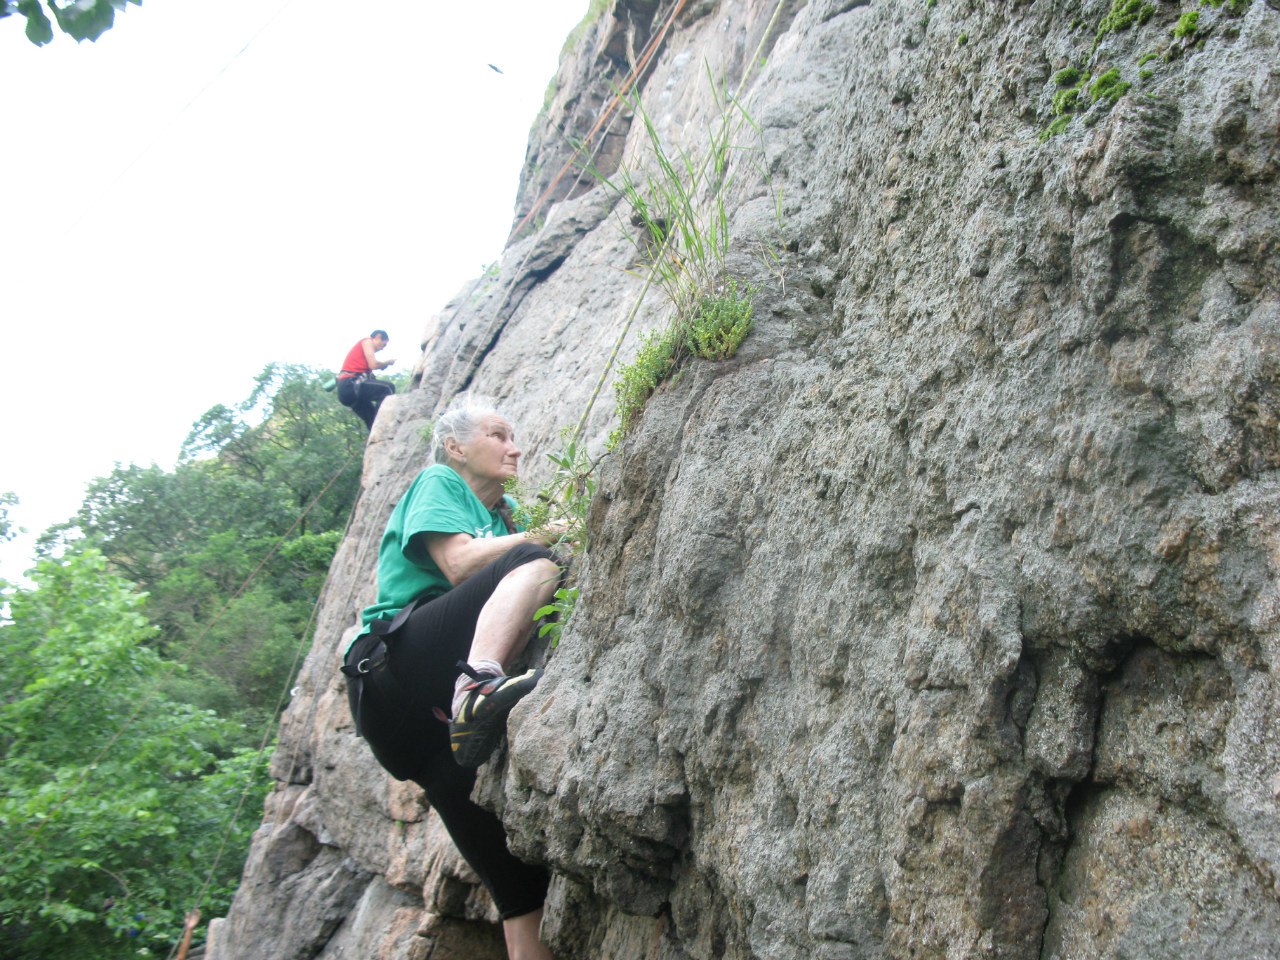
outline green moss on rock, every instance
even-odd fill
[[[1094,102],[1105,99],[1113,104],[1131,88],[1131,84],[1123,80],[1118,68],[1112,68],[1099,76],[1091,85],[1089,89],[1090,96]]]
[[[1192,36],[1197,32],[1199,25],[1199,11],[1191,11],[1182,14],[1177,23],[1172,30],[1173,37],[1181,39]]]

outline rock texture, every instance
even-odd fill
[[[624,361],[666,311],[651,293],[627,326],[640,289],[625,215],[591,179],[553,176],[608,103],[609,92],[678,9],[641,82],[641,96],[664,142],[697,154],[718,114],[708,75],[738,89],[755,123],[727,199],[735,237],[728,268],[759,285],[755,330],[732,361],[694,364],[651,398],[638,428],[603,465],[582,601],[537,693],[512,715],[509,746],[476,789],[505,819],[515,847],[556,874],[543,930],[559,958],[1264,958],[1280,943],[1280,156],[1280,9],[1266,0],[1212,7],[1161,0],[1128,28],[1097,34],[1111,0],[623,1],[593,25],[560,69],[555,98],[533,133],[514,235],[497,274],[474,282],[428,326],[416,389],[385,407],[367,449],[364,494],[326,586],[317,640],[284,723],[271,796],[233,910],[211,930],[211,958],[500,958],[492,908],[411,786],[387,780],[353,733],[335,660],[359,607],[370,600],[378,532],[423,457],[422,427],[457,390],[482,389],[512,410],[534,473],[561,428],[581,417],[620,334]],[[1119,69],[1134,86],[1113,105],[1103,96],[1048,139],[1058,70],[1073,65]],[[604,170],[647,163],[642,126],[620,112],[595,136]],[[585,423],[594,450],[614,424],[608,385]],[[1173,38],[1179,14],[1196,10],[1199,30]]]

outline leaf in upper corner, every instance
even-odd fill
[[[52,25],[40,5],[39,0],[20,0],[12,6],[27,19],[25,31],[26,35],[31,42],[41,46],[51,41],[53,37]],[[11,5],[6,2],[4,11],[7,16]]]
[[[64,7],[60,7],[51,1],[50,5],[61,29],[78,41],[88,40],[95,41],[114,24],[115,10],[110,0],[78,0]]]

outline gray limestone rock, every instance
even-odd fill
[[[508,747],[487,767],[476,794],[504,816],[514,849],[554,871],[543,934],[562,958],[1256,958],[1280,943],[1280,220],[1280,15],[1273,4],[1153,3],[1150,17],[1098,36],[1106,1],[787,0],[781,3],[684,3],[643,76],[641,97],[663,143],[696,154],[718,113],[708,74],[736,90],[753,120],[725,197],[734,237],[726,266],[757,286],[754,331],[731,361],[692,363],[650,398],[636,429],[602,464],[581,601],[536,693],[511,716]],[[654,292],[642,300],[628,213],[591,180],[551,181],[564,158],[562,125],[585,137],[620,72],[677,10],[674,1],[632,0],[606,12],[563,63],[550,109],[534,129],[516,223],[548,188],[550,200],[515,234],[495,273],[473,282],[428,325],[414,390],[387,403],[369,443],[361,504],[326,585],[317,640],[283,724],[272,795],[235,904],[210,945],[210,957],[501,957],[491,908],[413,787],[388,781],[355,738],[336,664],[359,607],[369,602],[380,527],[426,452],[420,430],[456,391],[483,390],[510,409],[535,475],[562,428],[580,421],[595,452],[613,426],[614,347],[624,363],[670,310]],[[1116,102],[1085,87],[1080,111],[1050,137],[1058,72],[1071,65],[1133,84]],[[645,132],[626,118],[600,136],[602,166],[644,168]],[[1181,40],[1170,34],[1182,8],[1200,10],[1201,31]]]

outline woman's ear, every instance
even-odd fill
[[[446,453],[449,458],[460,463],[465,463],[466,459],[461,446],[456,437],[451,436],[444,439],[444,448]]]

